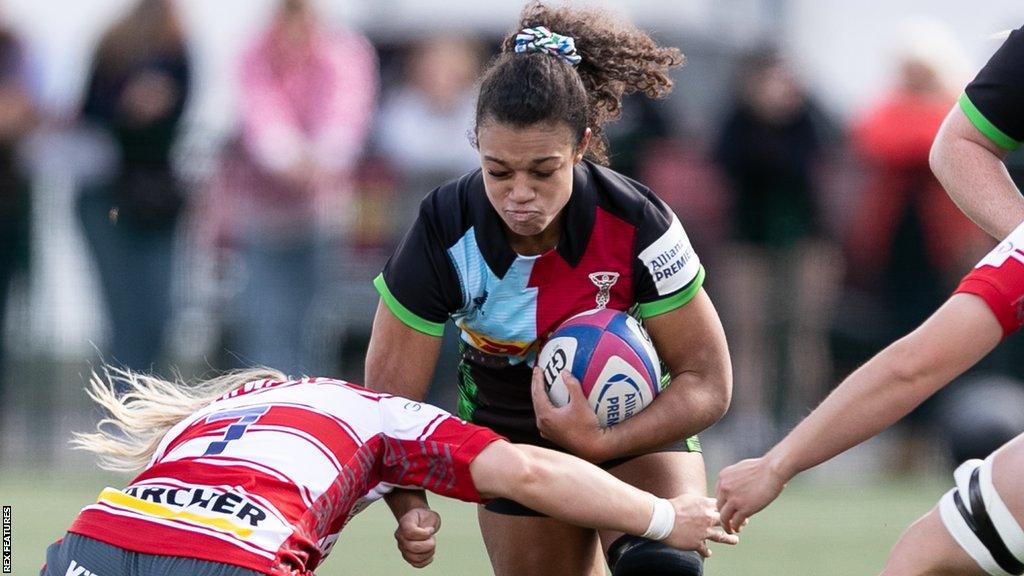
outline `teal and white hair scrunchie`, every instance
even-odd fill
[[[583,59],[577,54],[573,37],[561,35],[550,31],[547,27],[539,26],[520,30],[515,39],[515,53],[539,52],[551,54],[560,58],[572,67],[576,67]]]

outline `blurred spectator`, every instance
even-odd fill
[[[78,210],[87,240],[95,257],[112,329],[112,337],[108,360],[136,370],[151,370],[161,351],[171,310],[172,261],[176,225],[186,197],[171,167],[171,151],[190,90],[190,64],[181,25],[171,0],[141,0],[129,13],[105,32],[95,53],[81,115],[112,135],[120,156],[120,167],[102,184],[84,186],[78,202]]]
[[[377,124],[377,148],[398,172],[403,192],[399,200],[400,212],[392,214],[396,231],[404,232],[415,218],[419,202],[431,189],[478,166],[478,154],[467,139],[474,120],[476,92],[473,88],[480,70],[483,47],[466,33],[430,37],[412,46],[405,68],[403,81],[383,104]]]
[[[25,56],[21,43],[11,30],[0,26],[0,399],[6,382],[4,329],[8,294],[14,280],[26,271],[29,253],[29,183],[18,162],[19,146],[36,124],[37,114],[31,95],[27,75]]]
[[[847,245],[850,289],[860,291],[876,302],[880,313],[873,320],[884,325],[860,331],[884,342],[899,338],[918,325],[944,302],[965,270],[970,269],[991,244],[991,240],[965,216],[948,197],[929,167],[929,152],[938,129],[963,87],[964,79],[957,71],[962,59],[948,30],[936,23],[920,20],[904,23],[900,43],[895,52],[896,74],[893,84],[879,100],[851,124],[852,142],[867,179],[862,197],[852,218]],[[892,452],[894,468],[904,474],[927,462],[932,423],[944,428],[944,414],[935,412],[939,402],[933,397],[905,418],[898,448]],[[959,429],[966,440],[975,432]],[[881,342],[873,342],[866,349],[876,348]]]
[[[376,150],[381,156],[372,164],[373,174],[362,181],[361,215],[365,218],[376,211],[386,217],[378,234],[388,254],[415,219],[423,197],[434,188],[479,166],[479,157],[469,138],[475,116],[476,91],[475,86],[487,48],[469,33],[449,33],[424,37],[409,47],[399,83],[384,101],[376,123],[375,138]],[[443,404],[452,399],[457,367],[458,331],[447,329],[444,339],[442,355],[435,373],[431,395]],[[387,166],[393,171],[390,190],[381,187]]]
[[[880,100],[852,123],[852,143],[863,164],[868,183],[853,218],[848,243],[850,281],[879,299],[891,324],[883,337],[886,342],[911,330],[943,302],[958,279],[977,260],[987,244],[984,234],[957,209],[934,177],[928,165],[929,150],[940,125],[962,89],[962,79],[957,72],[958,56],[948,31],[925,22],[906,23],[894,60],[897,64],[897,79]]]
[[[771,440],[771,427],[796,416],[819,399],[819,388],[829,375],[830,365],[826,339],[831,305],[840,270],[831,241],[821,228],[821,193],[815,177],[823,161],[826,125],[822,114],[788,66],[772,47],[760,46],[742,56],[736,78],[736,99],[720,130],[714,157],[727,178],[731,199],[733,247],[721,255],[727,281],[721,288],[726,299],[723,316],[729,326],[735,362],[735,400],[732,409],[741,425],[756,425],[756,429],[745,433],[759,435],[762,442]],[[776,422],[763,420],[770,413]],[[756,448],[756,438],[749,445]]]
[[[242,286],[236,300],[233,342],[228,345],[242,364],[264,364],[294,375],[322,370],[321,347],[313,336],[323,319],[311,314],[316,301],[328,292],[338,293],[344,264],[342,238],[355,165],[362,154],[375,105],[378,80],[377,60],[372,46],[363,36],[351,31],[339,33],[326,29],[307,0],[284,0],[269,26],[243,56],[240,73],[241,140],[226,149],[221,176],[213,192],[218,195],[220,239],[240,255]]]

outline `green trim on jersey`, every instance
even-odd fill
[[[702,453],[702,447],[698,436],[696,435],[686,439],[685,442],[688,451],[696,453]]]
[[[648,318],[660,315],[676,309],[688,303],[694,297],[701,287],[705,278],[705,268],[701,266],[696,277],[687,287],[678,293],[662,299],[647,303],[639,303],[639,313],[642,318]]]
[[[444,328],[444,323],[438,323],[429,321],[418,316],[400,303],[392,294],[387,286],[382,273],[374,279],[373,283],[383,301],[394,315],[405,324],[411,328],[428,335],[440,337],[443,336]]]
[[[997,127],[985,117],[969,98],[965,91],[959,98],[959,106],[971,122],[978,130],[996,145],[1006,150],[1016,150],[1022,143],[1015,140]]]
[[[477,400],[478,388],[472,376],[470,366],[464,361],[459,363],[458,401],[457,408],[458,416],[462,419],[466,421],[472,422],[474,413],[480,404]]]

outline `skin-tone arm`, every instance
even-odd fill
[[[934,141],[929,158],[931,169],[956,205],[973,221],[990,235],[999,240],[1006,237],[1024,218],[1024,200],[1008,174],[1003,162],[1008,152],[992,142],[975,127],[957,104],[947,115]]]
[[[407,326],[380,301],[375,316],[365,364],[364,383],[368,388],[417,400],[425,398],[440,352],[441,338],[422,333]],[[384,497],[399,523],[395,533],[396,541],[404,559],[416,568],[424,567],[432,561],[436,545],[434,535],[440,526],[440,517],[430,509],[424,491],[396,490]]]
[[[422,333],[406,325],[393,314],[384,303],[380,301],[375,316],[365,362],[364,385],[371,389],[415,400],[424,400],[440,354],[442,338]]]
[[[539,373],[534,374],[534,403],[539,427],[543,435],[581,457],[594,462],[599,462],[627,455],[644,453],[698,433],[713,424],[724,415],[731,401],[732,378],[729,354],[723,329],[715,308],[702,288],[689,303],[672,311],[645,320],[644,324],[660,356],[672,375],[672,382],[648,407],[631,418],[612,427],[601,429],[577,381],[569,372],[562,373],[570,394],[570,402],[561,408],[553,406],[543,389],[543,380]]]
[[[827,460],[872,437],[897,421],[982,358],[1000,342],[1002,330],[994,314],[978,296],[957,293],[915,331],[887,347],[852,374],[785,438],[761,458],[744,460],[720,472],[717,493],[723,523],[727,530],[737,530],[746,519],[771,503],[793,476]]]
[[[626,484],[597,467],[571,455],[533,446],[497,441],[485,448],[469,466],[474,484],[484,498],[508,498],[557,519],[585,527],[614,530],[642,536],[649,527],[657,498],[653,495]],[[692,495],[683,495],[671,500],[674,510],[674,527],[664,543],[680,549],[696,550],[706,557],[710,555],[706,540],[729,544],[739,542],[717,528],[719,518],[713,499]]]

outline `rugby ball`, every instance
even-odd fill
[[[660,391],[661,372],[659,359],[647,333],[634,318],[620,311],[605,309],[596,309],[573,316],[555,330],[543,347],[538,357],[538,364],[542,370],[548,395],[554,405],[563,406],[570,400],[561,372],[566,369],[577,378],[602,427],[612,426],[636,414],[650,404]]]

